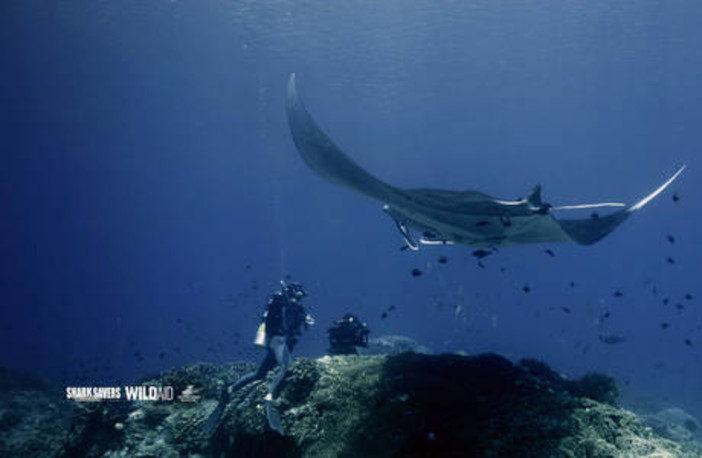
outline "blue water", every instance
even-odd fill
[[[307,306],[318,322],[297,347],[296,355],[319,356],[325,352],[327,326],[349,310],[366,320],[373,335],[402,333],[438,351],[498,352],[511,358],[536,357],[571,377],[595,370],[613,374],[629,397],[654,398],[702,416],[702,325],[700,164],[694,159],[702,144],[702,52],[702,3],[692,0],[668,1],[362,1],[260,1],[21,1],[0,3],[0,305],[0,365],[39,371],[64,383],[100,384],[125,380],[195,361],[222,362],[262,357],[250,344],[266,299],[285,274],[307,285]],[[284,111],[285,86],[289,73],[297,72],[299,88],[311,112],[337,143],[369,171],[398,186],[480,190],[504,199],[516,199],[541,182],[545,200],[556,205],[614,200],[635,203],[684,164],[690,166],[673,187],[603,241],[590,247],[561,244],[504,248],[478,266],[468,247],[427,247],[416,253],[398,250],[403,242],[379,203],[322,180],[304,165],[291,142]],[[611,346],[598,340],[603,335],[623,336],[626,342]],[[411,269],[420,268],[425,275],[412,278]],[[386,320],[380,314],[395,304]]]

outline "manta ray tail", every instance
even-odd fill
[[[345,186],[382,201],[387,201],[397,193],[396,189],[373,176],[360,167],[343,152],[320,128],[308,112],[298,94],[295,75],[293,73],[289,79],[286,105],[289,124],[294,142],[301,156],[311,169],[331,182]]]
[[[655,190],[633,205],[627,208],[605,216],[596,216],[594,213],[592,218],[579,220],[557,220],[561,227],[571,239],[577,243],[584,245],[590,245],[596,243],[610,233],[631,215],[642,208],[667,188],[682,172],[687,167],[682,165],[673,176]],[[602,204],[610,206],[613,204]]]

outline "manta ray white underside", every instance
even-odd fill
[[[382,202],[383,208],[394,220],[409,248],[418,250],[418,244],[411,235],[410,228],[420,232],[419,244],[459,244],[483,248],[547,242],[573,242],[584,245],[594,244],[610,233],[631,215],[642,208],[667,188],[686,167],[680,167],[668,180],[635,204],[628,206],[624,203],[612,202],[554,207],[541,201],[541,188],[537,185],[526,199],[514,201],[501,200],[477,191],[457,191],[425,188],[413,189],[401,189],[383,182],[360,167],[323,132],[308,112],[298,94],[295,75],[291,74],[287,94],[287,115],[293,139],[299,153],[311,169],[329,181],[352,189]],[[553,216],[553,210],[570,210],[604,207],[621,207],[612,213],[602,216],[595,214],[586,219],[558,219]]]

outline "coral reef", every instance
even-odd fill
[[[493,353],[475,356],[431,355],[408,352],[394,355],[350,355],[297,360],[291,367],[275,402],[286,432],[285,437],[269,430],[263,411],[263,401],[270,378],[252,383],[230,397],[218,428],[208,437],[201,427],[215,407],[220,390],[253,367],[249,364],[231,364],[220,367],[200,363],[172,370],[143,381],[147,385],[173,386],[176,394],[190,394],[170,401],[106,401],[98,403],[80,403],[52,400],[68,408],[47,409],[48,400],[31,407],[32,428],[14,428],[0,443],[0,455],[7,456],[212,456],[339,457],[372,456],[594,457],[639,456],[664,457],[699,456],[693,449],[662,437],[631,413],[616,406],[617,387],[609,377],[591,373],[577,380],[567,380],[541,362],[528,359],[515,363]],[[8,402],[3,403],[1,421],[6,425],[15,424]],[[31,406],[28,398],[17,397],[13,402]],[[684,428],[692,419],[681,419]]]
[[[21,371],[15,371],[0,366],[0,432],[0,456],[16,457],[31,456],[53,456],[59,453],[62,447],[61,440],[71,424],[75,408],[74,404],[63,399],[63,393],[52,388],[49,382],[33,374]]]

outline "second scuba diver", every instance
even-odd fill
[[[343,355],[358,354],[359,347],[368,347],[368,336],[371,331],[367,328],[367,324],[354,315],[347,313],[341,319],[334,321],[333,325],[327,330],[329,337],[329,352],[333,355]]]

